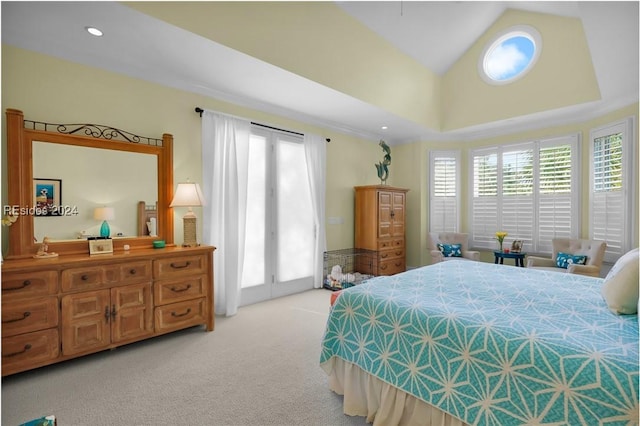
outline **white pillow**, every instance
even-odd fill
[[[616,314],[635,314],[638,312],[639,296],[639,259],[640,253],[638,248],[627,253],[618,259],[605,278],[601,291],[603,297],[611,311]]]

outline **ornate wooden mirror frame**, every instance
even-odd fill
[[[61,125],[25,120],[22,110],[6,109],[7,138],[8,206],[30,209],[33,204],[33,178],[32,151],[34,141],[90,147],[157,155],[157,203],[158,238],[146,237],[117,238],[113,240],[114,251],[123,250],[126,243],[131,249],[151,247],[154,239],[163,239],[168,246],[173,245],[174,226],[173,211],[169,206],[173,196],[173,159],[172,152],[173,136],[165,133],[161,139],[153,139],[139,136],[106,126],[88,124],[84,125]],[[34,218],[32,214],[20,215],[14,224],[8,227],[9,235],[9,245],[6,259],[30,257],[36,253],[40,243],[34,241]],[[89,253],[88,241],[84,240],[77,241],[54,241],[49,244],[49,251],[63,255]],[[131,200],[133,205],[139,200]],[[86,136],[75,134],[83,132]]]

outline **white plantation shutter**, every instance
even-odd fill
[[[472,154],[473,168],[472,177],[473,181],[472,208],[472,220],[471,247],[496,248],[495,233],[498,229],[499,222],[498,219],[499,212],[498,205],[498,158],[497,149],[489,150],[476,151]]]
[[[630,199],[631,190],[633,186],[631,164],[633,156],[631,140],[632,136],[633,123],[630,119],[591,131],[590,156],[591,163],[590,184],[590,238],[606,241],[607,245],[605,260],[614,261],[631,248],[631,225],[630,220],[633,214],[630,210],[633,204]]]
[[[430,232],[458,232],[459,228],[459,206],[460,196],[459,192],[460,188],[459,182],[460,176],[460,155],[459,151],[431,151],[430,156],[430,204],[429,224]]]
[[[572,210],[577,209],[578,196],[571,189],[577,187],[576,179],[578,175],[574,171],[578,163],[578,136],[572,136],[542,142],[539,153],[539,167],[538,190],[539,197],[538,208],[538,243],[537,252],[552,253],[551,239],[556,238],[575,238],[579,235],[578,222],[572,218]]]
[[[523,240],[528,245],[533,241],[534,196],[533,189],[533,144],[513,146],[502,153],[502,225],[499,230],[507,232],[509,238]]]
[[[500,231],[508,232],[507,242],[517,239],[524,241],[524,250],[536,253],[551,253],[551,239],[557,237],[577,237],[579,229],[578,189],[579,173],[578,134],[570,136],[518,144],[512,144],[472,152],[472,241],[472,247],[496,249],[495,232]]]

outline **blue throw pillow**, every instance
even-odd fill
[[[569,265],[573,264],[584,265],[586,264],[587,256],[585,255],[573,255],[561,252],[558,252],[556,259],[556,265],[561,268],[567,269]]]
[[[438,243],[437,246],[439,250],[445,258],[446,257],[462,257],[461,248],[461,244],[444,244]]]

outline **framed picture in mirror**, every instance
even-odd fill
[[[52,179],[34,178],[34,195],[33,205],[35,208],[35,216],[60,216],[61,196],[61,179]]]
[[[113,253],[113,240],[109,238],[104,238],[97,237],[89,239],[89,249],[90,255],[109,254]]]

